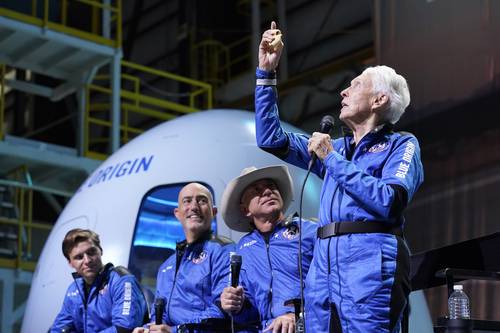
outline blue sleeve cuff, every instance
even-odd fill
[[[259,79],[276,79],[276,71],[266,71],[259,68],[257,68],[256,71],[256,78]]]
[[[336,161],[344,159],[344,157],[337,152],[336,151],[332,151],[325,157],[324,162],[325,166],[329,166],[335,163]]]

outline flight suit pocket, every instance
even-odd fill
[[[205,310],[208,305],[206,303],[211,301],[211,296],[212,292],[210,274],[205,275],[200,277],[196,284],[195,290],[201,291],[201,297],[196,297],[198,298],[191,303],[191,308],[201,310]]]
[[[382,286],[382,257],[381,248],[375,244],[366,244],[366,246],[355,249],[351,248],[352,253],[348,261],[347,274],[347,278],[346,282],[349,290],[349,295],[354,303],[360,306],[369,302],[373,295],[375,295]]]

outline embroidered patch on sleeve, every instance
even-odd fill
[[[122,315],[126,316],[130,315],[131,302],[132,296],[132,287],[130,282],[125,282],[124,287],[124,298],[122,311]]]
[[[400,178],[405,179],[406,176],[409,170],[413,156],[415,152],[415,144],[410,141],[409,141],[406,146],[403,156],[403,161],[401,161],[396,172],[395,176]]]

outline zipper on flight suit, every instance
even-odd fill
[[[182,245],[177,247],[176,250],[176,257],[174,277],[168,301],[166,312],[166,316],[169,321],[171,320],[170,315],[170,308],[172,296],[175,288],[177,275],[179,269],[181,264],[181,260],[182,260],[187,251],[186,251],[189,246],[188,244],[184,244]],[[163,314],[160,315],[163,317]],[[155,315],[158,316],[158,314]]]
[[[84,307],[84,318],[83,327],[85,333],[87,331],[86,327],[87,323],[87,309],[88,305],[87,302],[88,298],[87,293],[85,287],[85,282],[82,277],[83,287],[84,288],[83,293],[78,283],[77,278],[80,277],[76,272],[71,274],[73,275],[72,276],[81,299]]]
[[[268,236],[264,236],[264,240],[266,245],[266,252],[271,275],[270,289],[269,290],[268,297],[270,301],[270,306],[271,318],[273,318],[273,301],[272,303],[273,295],[273,273],[270,255],[270,237]]]

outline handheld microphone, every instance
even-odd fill
[[[231,286],[235,288],[237,287],[239,282],[239,278],[242,262],[242,258],[240,255],[232,254],[230,258],[230,262],[231,282]]]
[[[334,125],[334,118],[330,115],[325,115],[322,119],[320,123],[320,128],[319,132],[321,133],[328,134],[330,133]],[[309,165],[309,169],[311,169],[312,165],[316,162],[317,158],[317,156],[313,151]]]
[[[154,305],[155,309],[155,324],[157,325],[161,325],[162,323],[163,311],[164,313],[165,307],[165,299],[162,297],[158,297],[155,301]]]
[[[236,288],[238,285],[239,281],[239,277],[242,263],[242,259],[241,255],[238,255],[232,252],[230,254],[230,265],[231,283],[231,287]],[[234,333],[235,331],[234,319],[232,315],[230,315],[231,319],[231,332]]]

